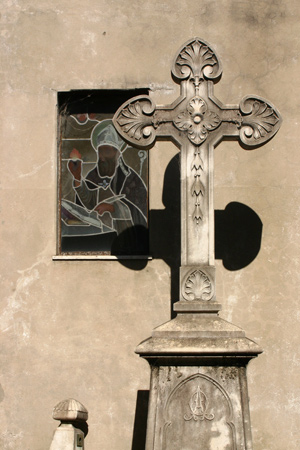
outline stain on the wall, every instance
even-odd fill
[[[0,383],[0,402],[2,402],[3,401],[5,396],[4,391]]]

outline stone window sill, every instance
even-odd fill
[[[54,261],[65,261],[92,260],[152,260],[152,256],[146,255],[122,255],[118,256],[112,255],[56,255],[52,257],[53,262]]]

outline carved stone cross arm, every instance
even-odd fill
[[[179,146],[181,157],[181,301],[199,301],[203,304],[210,300],[214,301],[214,218],[213,195],[213,149],[225,137],[238,137],[244,146],[251,147],[260,145],[271,139],[278,130],[281,123],[280,114],[271,103],[258,96],[247,96],[237,105],[224,105],[213,95],[213,81],[219,78],[222,71],[219,59],[212,47],[202,39],[194,38],[185,43],[178,52],[173,62],[172,73],[181,86],[180,96],[171,104],[166,106],[156,106],[149,96],[138,96],[124,103],[117,111],[113,120],[115,127],[121,136],[135,146],[149,148],[154,144],[156,138],[170,138]]]

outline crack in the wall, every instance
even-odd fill
[[[32,176],[38,173],[42,167],[43,167],[49,163],[50,163],[54,162],[52,160],[48,160],[43,163],[34,167],[33,170],[27,173],[22,174],[18,175],[18,178],[22,178]]]

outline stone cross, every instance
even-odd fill
[[[224,105],[213,95],[213,80],[217,81],[222,71],[219,59],[211,45],[199,38],[193,38],[184,44],[175,57],[172,68],[172,76],[180,82],[180,95],[172,104],[164,106],[156,106],[149,96],[138,96],[124,103],[117,111],[113,120],[115,127],[121,136],[135,146],[148,149],[153,145],[156,138],[169,138],[179,146],[181,155],[181,255],[180,300],[175,306],[176,311],[192,310],[196,311],[220,310],[215,298],[213,183],[213,148],[225,137],[237,137],[245,147],[253,147],[263,144],[273,137],[280,127],[281,119],[279,113],[271,103],[260,97],[252,95],[244,98],[239,105]]]

